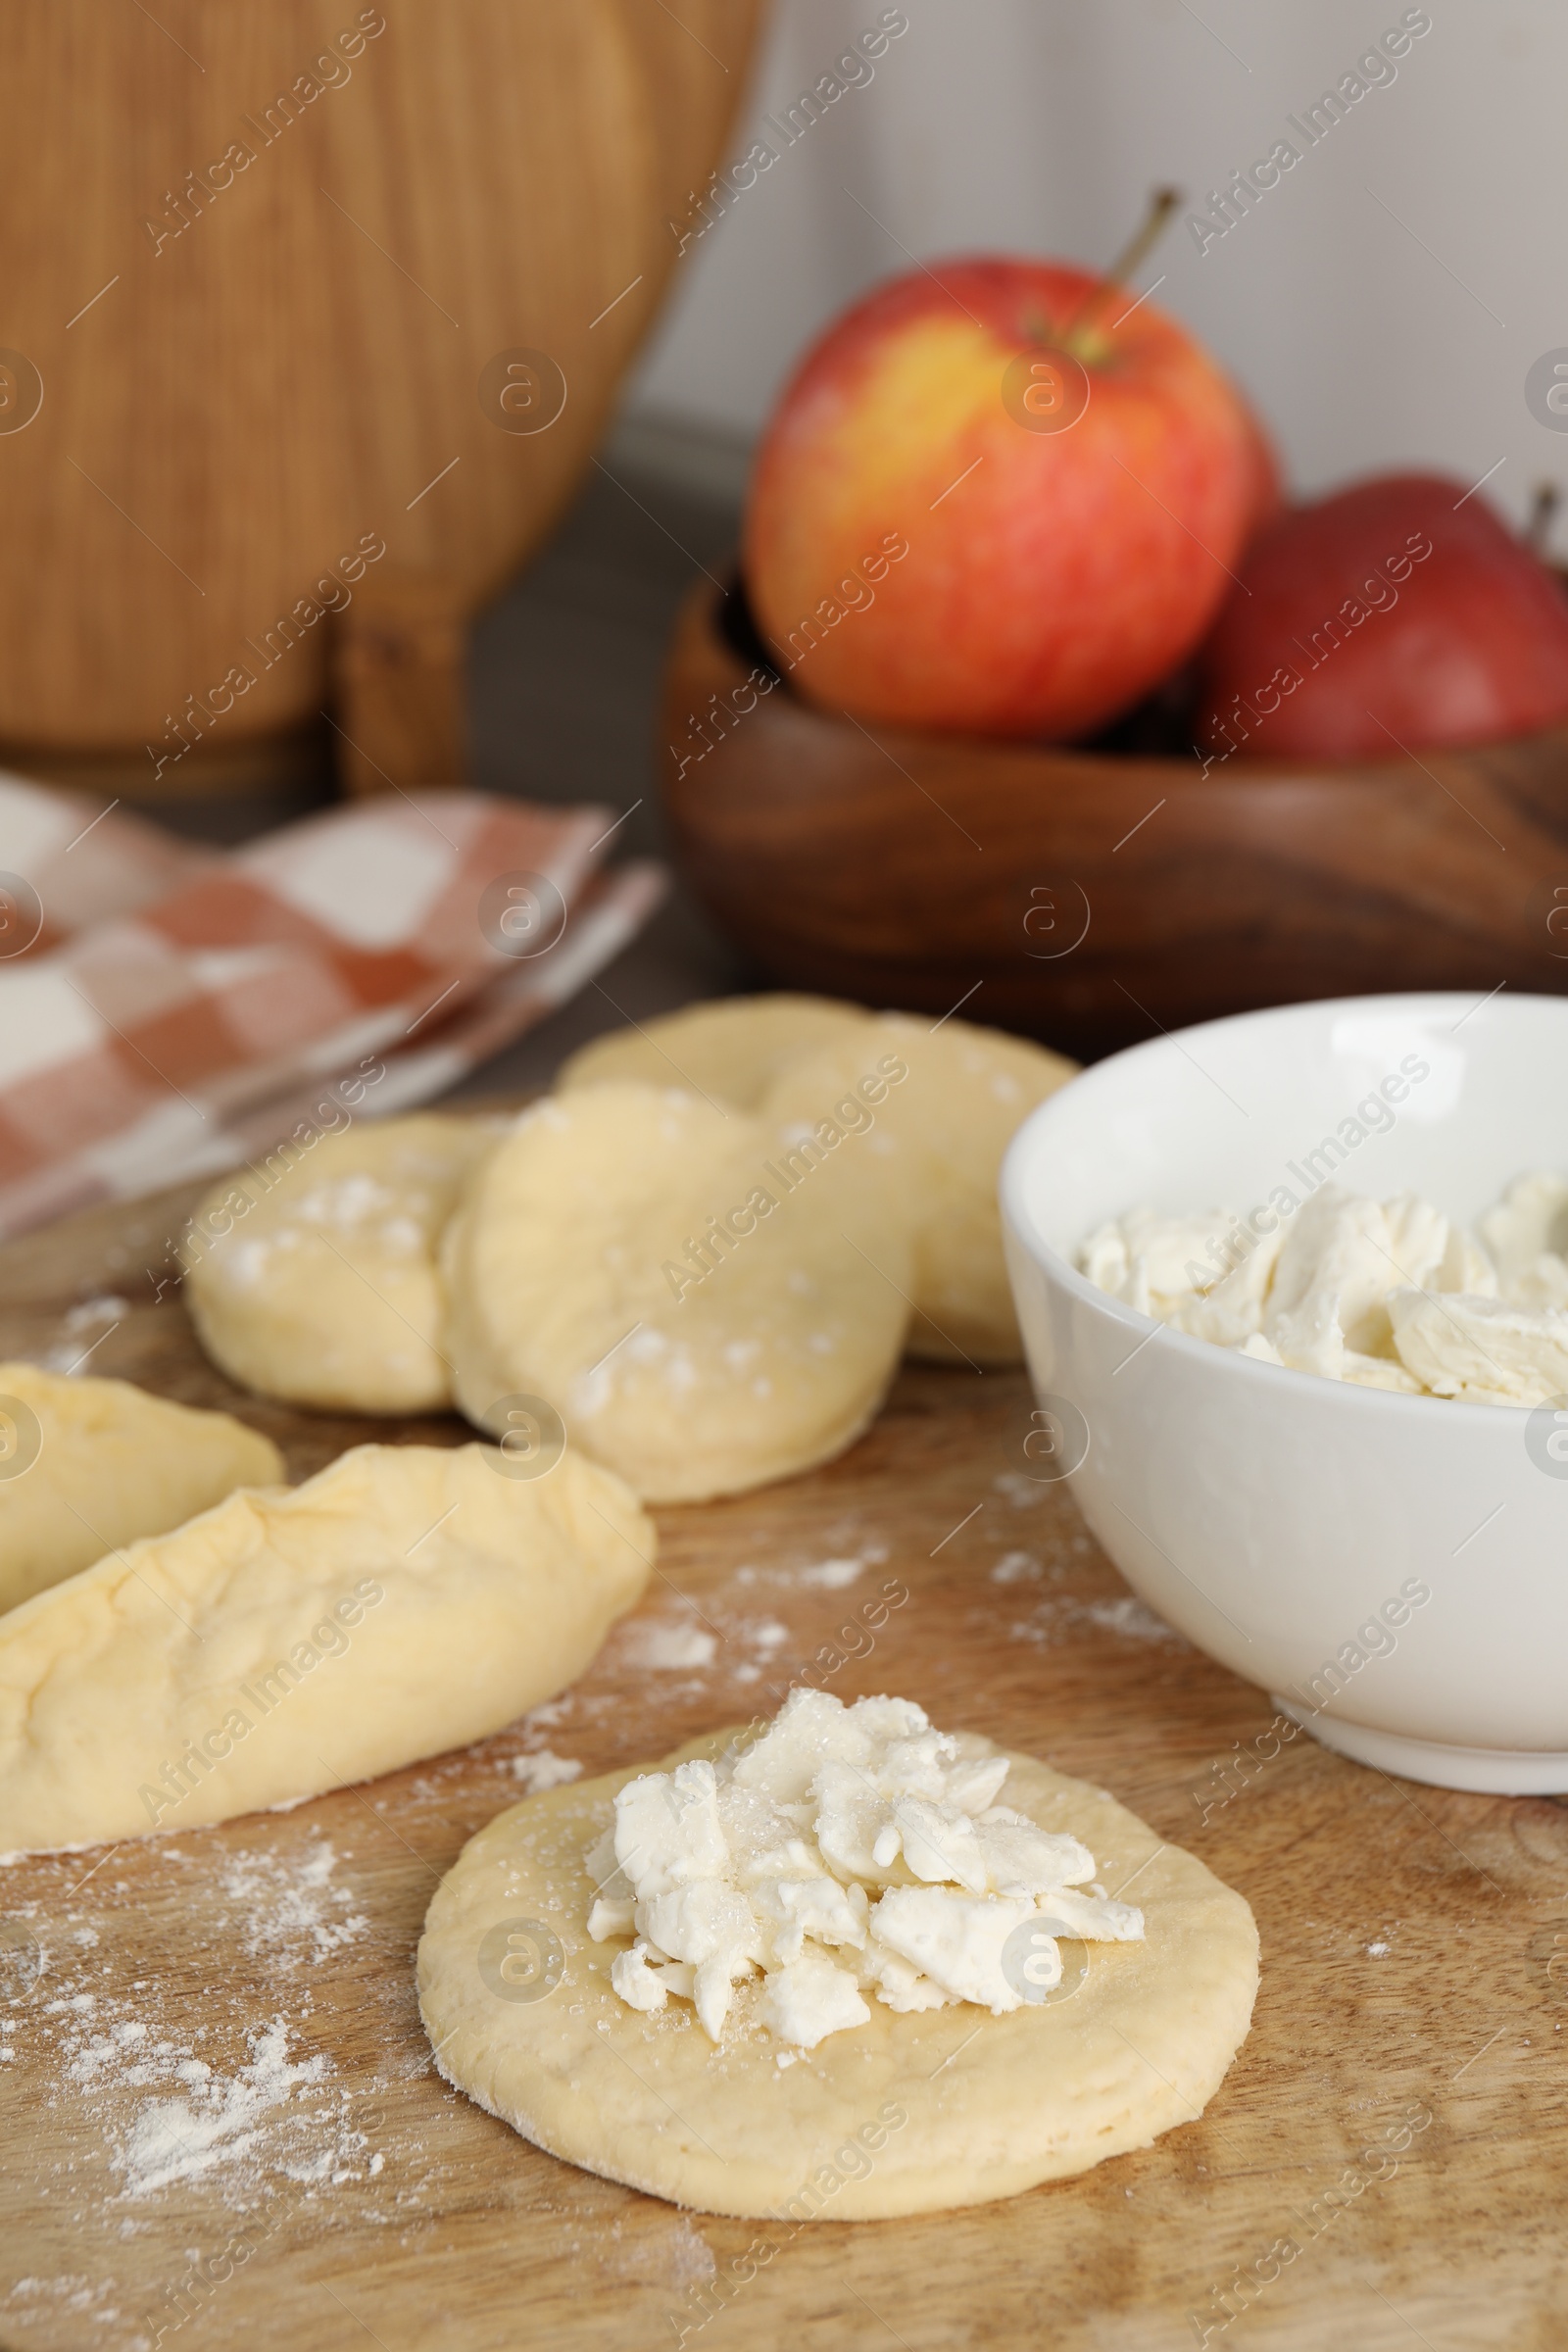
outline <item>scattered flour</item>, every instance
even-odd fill
[[[110,2283],[74,2273],[58,2273],[47,2278],[27,2275],[16,2280],[3,2300],[8,2304],[35,2306],[29,2317],[36,2317],[36,2306],[47,2300],[58,2310],[89,2319],[98,2328],[122,2325],[123,2315],[111,2299],[114,2289]]]
[[[852,1524],[843,1523],[826,1531],[826,1541],[840,1544],[844,1547],[816,1560],[792,1560],[776,1566],[764,1567],[745,1562],[733,1571],[733,1582],[744,1586],[760,1584],[833,1591],[851,1586],[866,1568],[884,1564],[890,1555],[890,1544],[876,1537],[860,1537]]]
[[[286,1974],[306,1962],[318,1963],[329,1953],[355,1940],[368,1930],[367,1916],[351,1910],[352,1896],[331,1883],[337,1857],[334,1847],[323,1838],[302,1863],[292,1863],[275,1848],[231,1857],[220,1881],[225,1895],[241,1908],[247,1922],[242,1946],[249,1957],[265,1953]]]
[[[1039,1581],[1044,1572],[1041,1561],[1029,1552],[1021,1550],[1010,1550],[990,1570],[990,1580],[1001,1585]]]
[[[530,1796],[569,1783],[579,1777],[583,1768],[579,1760],[561,1757],[547,1748],[511,1757],[508,1767]]]
[[[545,1702],[537,1706],[521,1719],[525,1733],[555,1729],[571,1714],[575,1701],[573,1695],[569,1693],[565,1696]]]
[[[829,1590],[842,1590],[856,1581],[869,1562],[861,1557],[831,1557],[799,1570],[797,1581],[803,1585]]]
[[[600,2276],[677,2288],[712,2278],[716,2268],[710,2246],[685,2217],[629,2234],[620,2219],[610,2222],[596,2250]]]
[[[655,1621],[632,1625],[625,1642],[630,1663],[644,1668],[661,1671],[705,1667],[712,1663],[718,1646],[715,1635],[688,1622],[664,1622]]]
[[[1037,1507],[1045,1501],[1051,1491],[1052,1482],[1033,1479],[1021,1473],[1008,1471],[999,1474],[993,1479],[993,1487],[1014,1509],[1025,1509]]]
[[[1100,1600],[1083,1604],[1083,1614],[1088,1621],[1102,1629],[1133,1640],[1187,1645],[1183,1636],[1134,1595],[1126,1594],[1114,1600]]]
[[[295,2064],[288,2057],[289,2030],[280,2018],[249,2036],[252,2060],[226,2082],[199,2059],[186,2061],[174,2071],[190,2085],[186,2096],[151,2100],[143,2105],[115,2153],[126,2195],[137,2197],[197,2179],[220,2165],[233,2163],[257,2153],[268,2114],[291,2101],[296,2090],[320,2084],[330,2071],[330,2061],[323,2052]],[[335,2149],[316,2160],[322,2174],[329,2173],[337,2161]],[[281,2168],[295,2178],[312,2177],[285,2163]]]
[[[1083,1600],[1070,1595],[1041,1601],[1027,1617],[1014,1621],[1007,1629],[1009,1639],[1047,1646],[1055,1634],[1087,1625],[1126,1640],[1190,1648],[1184,1637],[1131,1593],[1112,1599]]]
[[[256,2203],[278,2176],[313,2188],[379,2174],[383,2159],[370,2153],[367,2125],[383,2120],[365,2090],[345,2084],[305,2023],[314,2007],[317,1969],[365,1936],[370,1924],[333,1878],[339,1856],[320,1837],[290,1856],[271,1846],[222,1856],[211,1884],[218,1904],[202,1913],[202,1929],[222,1948],[246,1955],[266,2000],[202,1987],[200,1953],[175,1952],[171,1970],[125,1983],[116,1964],[116,1938],[90,1927],[58,1922],[34,1998],[14,2004],[15,2054],[27,2071],[29,2093],[40,2106],[70,2114],[86,2149],[105,2157],[118,2186],[115,2202],[146,2198],[221,2172],[223,2200],[236,2211]],[[160,1849],[159,1863],[178,1866],[196,1858],[173,1846]],[[21,1907],[45,1936],[43,1906]],[[120,1891],[125,1883],[105,1877],[91,1892]],[[100,2215],[99,2230],[109,2229],[113,2203]]]
[[[109,1330],[131,1312],[129,1301],[119,1296],[105,1295],[81,1302],[70,1309],[60,1322],[60,1340],[39,1357],[41,1368],[59,1374],[69,1374],[79,1365],[85,1370],[84,1355],[91,1348],[95,1337],[107,1337]]]

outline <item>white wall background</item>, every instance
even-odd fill
[[[964,250],[1032,251],[1104,264],[1132,229],[1154,183],[1174,181],[1197,203],[1233,169],[1267,154],[1286,121],[1349,71],[1372,38],[1400,21],[1406,0],[901,0],[909,23],[865,86],[851,91],[690,250],[673,304],[630,392],[633,414],[658,413],[751,437],[806,341],[858,290],[923,258]],[[1524,405],[1529,365],[1568,339],[1568,9],[1563,0],[1429,0],[1432,30],[1233,231],[1202,254],[1179,220],[1138,282],[1166,274],[1155,299],[1191,325],[1244,383],[1270,421],[1298,492],[1389,465],[1432,465],[1473,481],[1504,458],[1488,493],[1520,516],[1538,479],[1568,479],[1568,437],[1538,422]],[[744,156],[760,113],[786,106],[880,15],[885,0],[776,0],[773,24],[732,154]]]

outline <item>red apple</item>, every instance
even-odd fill
[[[1179,324],[1125,289],[1059,263],[974,258],[905,275],[876,289],[836,321],[805,359],[765,434],[753,482],[745,540],[746,576],[757,618],[792,684],[812,700],[867,718],[987,733],[1069,737],[1090,731],[1157,683],[1199,644],[1230,584],[1233,565],[1271,491],[1268,448],[1238,390]]]
[[[1243,543],[1244,549],[1284,513],[1286,504],[1283,480],[1277,452],[1254,412],[1248,411],[1250,478],[1249,516]]]
[[[1363,758],[1396,756],[1396,750],[1480,743],[1526,733],[1568,719],[1568,602],[1552,574],[1465,484],[1431,474],[1378,476],[1286,514],[1260,536],[1240,564],[1241,578],[1200,659],[1199,741],[1221,756]]]

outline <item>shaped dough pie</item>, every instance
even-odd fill
[[[619,1030],[590,1042],[564,1064],[557,1080],[558,1093],[612,1081],[630,1081],[692,1092],[726,1104],[755,1111],[773,1083],[790,1064],[862,1029],[872,1017],[859,1006],[812,996],[777,993],[699,1004],[640,1026]]]
[[[1169,1845],[1102,1790],[1013,1754],[1004,1794],[1034,1824],[1087,1844],[1105,1887],[1142,1912],[1141,1940],[1060,1944],[1066,1963],[1054,1994],[998,2014],[974,2004],[895,2010],[878,1997],[809,2049],[791,2050],[765,2023],[766,1988],[744,1984],[716,2044],[682,1999],[648,2012],[628,2006],[611,1983],[626,1941],[593,1939],[586,1927],[603,1873],[589,1862],[614,1818],[614,1798],[636,1770],[554,1789],[508,1810],[470,1840],[431,1901],[416,1965],[421,2013],[443,2075],[548,2153],[678,2204],[724,2215],[843,2220],[912,2214],[1007,2197],[1149,2143],[1203,2112],[1248,2032],[1257,1983],[1258,1941],[1250,1907],[1192,1855]],[[732,1731],[693,1742],[653,1771],[735,1749],[749,1735]],[[958,1741],[969,1764],[1004,1753],[977,1735]]]
[[[114,1548],[164,1532],[215,1504],[240,1485],[271,1485],[284,1477],[282,1458],[272,1442],[224,1413],[184,1407],[121,1380],[54,1375],[24,1362],[0,1363],[0,1613],[85,1568]]]
[[[451,1303],[447,1343],[459,1404],[475,1424],[499,1435],[497,1407],[509,1398],[542,1398],[563,1417],[569,1441],[618,1472],[644,1498],[665,1501],[736,1493],[803,1470],[843,1451],[874,1415],[898,1361],[906,1315],[907,1255],[899,1228],[890,1231],[852,1164],[869,1138],[834,1121],[832,1139],[790,1157],[761,1123],[687,1094],[610,1082],[550,1099],[528,1111],[477,1172],[447,1234],[443,1259]]]
[[[225,1374],[258,1394],[324,1410],[394,1415],[439,1410],[451,1402],[450,1371],[439,1345],[445,1302],[436,1259],[440,1236],[470,1170],[492,1146],[498,1129],[490,1122],[426,1114],[356,1125],[321,1140],[270,1185],[265,1173],[243,1172],[213,1189],[194,1216],[184,1249],[186,1300],[204,1348]]]
[[[883,1188],[885,1219],[908,1219],[912,1241],[914,1315],[906,1344],[911,1355],[993,1364],[1016,1361],[1023,1353],[1003,1253],[998,1194],[1001,1159],[1025,1115],[1076,1073],[1077,1064],[1026,1041],[951,1018],[937,1026],[902,1013],[881,1016],[785,1070],[767,1092],[758,1115],[789,1134],[818,1119],[822,1108],[888,1054],[907,1064],[908,1077],[890,1091],[860,1166],[875,1173]]]
[[[620,1481],[569,1452],[544,1477],[515,1477],[497,1450],[471,1444],[461,1448],[359,1446],[296,1490],[242,1491],[170,1535],[133,1544],[0,1618],[0,1851],[49,1849],[216,1822],[382,1773],[488,1735],[579,1676],[647,1581],[655,1551],[654,1529]]]

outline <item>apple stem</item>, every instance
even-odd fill
[[[1107,289],[1122,285],[1138,268],[1162,235],[1171,214],[1182,202],[1182,191],[1172,186],[1161,186],[1153,191],[1145,220],[1102,275],[1102,285]]]
[[[1172,214],[1183,201],[1182,190],[1166,184],[1153,191],[1143,222],[1083,299],[1061,335],[1064,346],[1110,295],[1121,289],[1159,240]]]
[[[1559,486],[1550,482],[1541,482],[1536,489],[1530,517],[1523,535],[1527,547],[1539,558],[1544,561],[1551,522],[1562,496]]]

